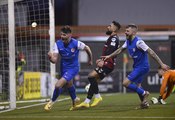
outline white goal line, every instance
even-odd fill
[[[37,118],[35,119],[40,118],[44,118],[42,119],[47,118],[58,118],[65,119],[70,118],[70,119],[74,118],[75,120],[75,118],[79,119],[83,118],[92,119],[174,119],[175,117],[171,117],[169,116],[165,117],[161,116],[163,117],[155,116],[148,116],[142,117],[144,116],[140,117],[135,116],[137,117],[130,116],[126,117],[122,116],[75,116],[69,115],[71,116],[0,116],[0,118],[4,119],[11,118],[20,118],[18,119],[23,118],[30,118],[32,119]]]
[[[20,107],[15,108],[17,109],[21,109],[33,107],[38,106],[45,104],[45,103],[46,102],[50,100],[46,99],[43,99],[39,101],[39,99],[37,102],[45,102],[44,103],[40,103],[32,105],[31,105]],[[70,97],[67,98],[59,99],[58,98],[57,102],[65,101],[70,99]],[[8,109],[6,110],[0,111],[0,113],[11,111],[16,109],[13,109]],[[19,102],[22,103],[27,103],[29,102],[23,101]],[[30,100],[30,102],[35,101],[36,102],[36,100]],[[44,100],[45,100],[46,101],[44,101]]]

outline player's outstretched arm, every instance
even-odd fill
[[[106,56],[101,56],[101,57],[105,62],[106,59],[115,57],[119,54],[125,50],[125,48],[121,47],[115,51],[111,54]]]
[[[50,62],[55,63],[56,63],[58,58],[58,54],[57,53],[53,53],[49,51],[48,53],[48,57],[50,61]]]
[[[93,63],[92,52],[89,46],[86,45],[84,49],[88,55],[89,60],[88,64],[89,62],[89,65],[92,65]]]
[[[149,50],[147,50],[151,57],[160,65],[162,69],[167,70],[170,68],[168,65],[164,64],[154,51],[150,48],[147,49]]]

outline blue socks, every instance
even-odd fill
[[[62,89],[56,88],[55,88],[53,93],[52,100],[53,102],[57,99],[60,94]]]
[[[141,95],[142,94],[138,94],[139,97],[142,102],[144,98],[143,94]],[[142,89],[144,88],[140,87],[138,87]]]
[[[144,91],[142,88],[137,87],[137,85],[135,84],[131,84],[133,83],[129,84],[127,88],[128,88],[133,91],[137,92],[137,93],[140,95],[138,96],[143,95]]]
[[[76,97],[76,93],[74,85],[72,85],[72,86],[68,88],[68,90],[72,100],[74,100]]]
[[[62,90],[63,89],[55,88],[53,93],[52,100],[53,102],[56,101],[56,100],[60,94]],[[74,100],[76,97],[75,87],[73,86],[72,86],[68,88],[68,90],[72,100]]]

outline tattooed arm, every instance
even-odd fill
[[[162,62],[162,61],[157,55],[151,48],[148,48],[147,50],[151,57],[160,65],[162,69],[167,70],[169,69],[169,66],[168,66]]]
[[[109,58],[115,57],[126,49],[126,48],[121,47],[109,55],[105,56],[101,56],[101,57],[104,61]]]

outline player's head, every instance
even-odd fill
[[[71,26],[65,25],[67,26],[62,27],[60,31],[60,35],[62,40],[64,41],[62,42],[67,42],[71,36],[72,31],[70,27]]]
[[[126,39],[131,40],[133,39],[133,36],[135,36],[138,30],[138,27],[134,24],[129,24],[128,26],[127,24],[125,31]]]
[[[114,32],[118,32],[120,30],[121,26],[119,22],[113,21],[112,22],[110,25],[108,25],[106,33],[108,35],[110,35]]]
[[[166,71],[162,69],[160,65],[158,68],[158,72],[159,78],[160,76],[161,78],[164,73]]]

